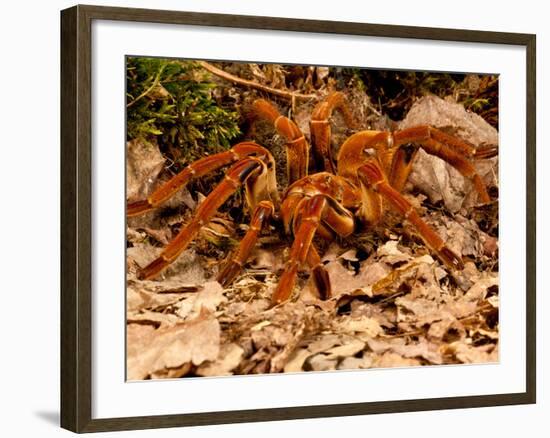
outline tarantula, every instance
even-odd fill
[[[275,161],[269,150],[253,142],[240,142],[227,151],[197,160],[157,189],[147,199],[127,204],[127,216],[135,216],[157,208],[192,179],[201,177],[224,166],[231,165],[224,178],[199,206],[191,220],[164,249],[158,257],[138,272],[138,279],[150,279],[156,276],[179,256],[225,201],[241,186],[245,186],[245,198],[251,213],[250,225],[236,252],[219,272],[218,281],[225,286],[229,285],[242,269],[257,241],[260,232],[271,219],[282,220],[285,232],[294,237],[289,258],[272,297],[273,304],[284,302],[291,297],[299,268],[305,263],[311,270],[315,286],[321,298],[326,299],[331,296],[331,282],[313,242],[315,234],[331,241],[337,235],[345,238],[353,233],[360,223],[373,226],[383,218],[385,204],[389,204],[415,228],[427,246],[452,270],[464,269],[461,257],[448,248],[435,231],[423,220],[410,202],[401,195],[419,148],[448,162],[464,176],[472,181],[481,203],[489,203],[490,199],[485,185],[472,163],[472,159],[487,158],[497,155],[496,147],[476,147],[460,139],[429,126],[420,126],[393,132],[364,130],[351,135],[340,147],[335,161],[332,156],[330,117],[335,110],[340,112],[350,128],[355,124],[344,93],[334,91],[314,108],[310,124],[315,173],[308,175],[309,157],[309,145],[304,135],[293,121],[283,115],[268,101],[259,98],[252,104],[254,115],[270,122],[286,140],[287,168],[289,185],[280,198],[275,173]]]

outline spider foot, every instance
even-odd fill
[[[449,267],[454,270],[464,270],[464,265],[462,259],[456,254],[446,246],[443,246],[438,252],[439,258]]]

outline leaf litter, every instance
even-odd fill
[[[470,183],[440,160],[427,156],[416,162],[406,195],[423,217],[465,262],[465,270],[452,273],[428,251],[414,231],[390,213],[385,227],[377,228],[346,241],[338,241],[324,247],[322,261],[333,285],[333,297],[326,301],[319,300],[305,268],[301,274],[292,300],[270,308],[270,299],[288,256],[288,244],[273,233],[264,233],[240,276],[225,290],[214,280],[223,260],[208,250],[222,242],[238,241],[244,230],[220,213],[200,236],[156,281],[144,281],[136,279],[136,270],[158,255],[161,246],[173,237],[172,225],[185,224],[185,213],[169,217],[153,212],[147,221],[128,221],[127,276],[127,371],[129,380],[288,372],[296,372],[493,362],[499,359],[498,228],[498,202],[486,207],[476,207]],[[430,124],[477,144],[498,144],[498,134],[491,126],[452,103],[432,96],[418,100],[400,126]],[[137,165],[145,151],[156,156],[154,150],[133,146],[139,152],[130,166],[133,175],[141,175],[152,188],[160,171],[156,166],[140,170]],[[497,158],[476,163],[488,185],[498,187]],[[252,70],[254,77],[276,84],[282,72],[257,69]],[[143,194],[145,184],[136,177],[131,193]],[[186,209],[193,209],[197,204],[187,193]],[[312,78],[324,80],[323,71],[316,71]],[[230,248],[222,252],[230,257]]]

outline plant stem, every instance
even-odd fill
[[[222,70],[205,61],[198,61],[199,65],[211,73],[217,76],[237,84],[253,88],[285,98],[293,101],[296,99],[316,99],[319,97],[314,94],[303,94],[277,89],[252,81],[237,77]]]
[[[130,107],[148,94],[157,86],[158,86],[160,79],[160,77],[165,67],[165,65],[163,65],[159,70],[153,81],[153,82],[149,88],[148,88],[143,92],[136,98],[127,104],[127,108]]]

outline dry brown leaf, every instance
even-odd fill
[[[151,237],[155,240],[159,242],[163,245],[167,245],[172,238],[172,233],[169,228],[165,228],[157,229],[144,226],[137,228],[142,231],[144,234]]]
[[[464,363],[485,363],[498,362],[499,358],[498,351],[498,347],[493,345],[485,345],[478,347],[471,346],[461,342],[456,342],[448,345],[448,352],[454,354],[458,360]]]
[[[271,322],[267,320],[264,320],[255,325],[250,328],[250,331],[253,332],[259,331],[263,328],[267,326],[271,325]]]
[[[377,295],[391,293],[398,286],[408,279],[413,279],[423,278],[422,287],[423,291],[434,284],[435,273],[433,270],[434,261],[432,257],[428,255],[424,255],[413,259],[408,258],[409,261],[403,265],[390,271],[387,275],[375,282],[372,286],[373,295]],[[439,284],[437,284],[438,288],[439,291]],[[395,256],[389,256],[393,258]]]
[[[219,306],[227,300],[223,293],[224,291],[223,287],[216,281],[211,281],[203,284],[202,288],[199,293],[194,294],[186,299],[182,300],[177,303],[175,312],[181,319],[191,319],[200,314],[203,310],[207,310],[210,312],[215,312]]]
[[[373,363],[373,358],[370,356],[365,356],[360,358],[354,357],[346,357],[338,364],[337,368],[338,370],[357,369],[367,369],[372,367]]]
[[[475,313],[478,307],[477,302],[463,299],[442,304],[438,304],[425,298],[412,298],[408,296],[396,298],[395,302],[398,307],[398,321],[411,323],[420,328],[426,324],[430,324],[434,322],[449,319],[453,320],[466,317]]]
[[[494,330],[486,330],[481,328],[477,328],[474,334],[478,334],[489,339],[498,341],[499,337],[499,335],[498,331]]]
[[[318,371],[326,370],[335,368],[339,360],[355,355],[365,347],[365,342],[357,337],[346,334],[340,335],[332,334],[328,334],[308,343],[306,347],[295,349],[289,357],[284,369],[285,372],[299,372],[311,369]]]
[[[326,355],[322,354],[317,354],[317,355],[310,357],[307,362],[312,371],[326,371],[335,370],[338,363],[338,359],[328,359]]]
[[[439,321],[433,322],[430,326],[427,334],[430,339],[436,339],[441,340],[446,337],[448,337],[449,333],[453,334],[453,338],[463,339],[466,335],[466,330],[461,322],[453,318],[449,317],[445,317],[445,318]]]
[[[150,193],[151,189],[164,166],[165,161],[157,145],[153,142],[144,142],[143,140],[135,139],[127,142],[126,171],[126,194],[129,201],[136,201],[144,198]]]
[[[151,374],[151,379],[164,379],[179,378],[189,373],[192,368],[192,363],[188,362],[178,367],[170,368],[165,368],[161,370],[156,371]]]
[[[210,312],[203,312],[199,317],[192,321],[177,324],[169,327],[146,331],[140,326],[138,330],[135,323],[128,326],[127,341],[127,380],[140,380],[155,375],[167,375],[167,371],[171,369],[179,369],[187,363],[199,365],[206,361],[212,361],[218,358],[220,347],[220,325]]]
[[[356,255],[357,254],[357,250],[355,248],[349,249],[351,250],[346,251],[337,257],[337,259],[342,259],[348,261],[357,261],[359,260]]]
[[[439,344],[431,343],[422,338],[417,341],[411,341],[407,343],[403,338],[393,338],[385,339],[370,339],[367,341],[370,349],[377,353],[382,353],[390,351],[405,358],[422,358],[433,364],[439,364],[443,363],[443,359],[439,351]]]
[[[126,233],[126,237],[127,241],[133,244],[143,243],[148,235],[146,233],[130,227],[127,227]]]
[[[295,349],[299,342],[304,336],[307,329],[307,324],[305,320],[303,323],[295,329],[292,337],[284,344],[283,349],[273,356],[271,363],[270,372],[279,372],[284,369],[284,367],[288,361],[292,353]],[[278,342],[281,343],[280,339]]]
[[[284,261],[284,257],[283,255],[284,247],[268,250],[261,248],[256,248],[252,253],[248,261],[248,265],[252,268],[256,270],[267,270],[271,272],[277,272],[285,267]]]
[[[420,342],[404,346],[399,349],[393,350],[397,353],[400,354],[404,357],[409,358],[422,358],[433,364],[437,364],[438,365],[443,363],[443,359],[441,354],[439,350],[439,345],[429,343],[425,340],[420,341]]]
[[[329,274],[333,287],[333,297],[351,293],[357,289],[365,289],[372,285],[377,281],[384,277],[390,272],[390,268],[386,264],[375,262],[368,264],[363,264],[357,274],[347,269],[337,260],[329,263],[325,267]]]
[[[239,325],[239,332],[232,332],[230,336],[234,339],[237,335],[242,340],[238,343],[246,350],[247,355],[240,367],[239,373],[274,372],[282,371],[300,342],[312,331],[316,332],[320,326],[327,324],[327,313],[310,306],[306,306],[300,302],[287,303],[248,317],[244,315]]]
[[[174,280],[176,283],[168,283],[174,288],[176,284],[183,285],[200,285],[204,283],[206,279],[206,275],[203,266],[204,265],[195,251],[188,249],[181,254],[165,271],[154,280],[149,282],[159,285],[162,289],[162,284],[169,280]],[[144,267],[158,256],[163,249],[146,244],[136,244],[132,247],[127,249],[127,258],[133,261],[140,267]],[[135,280],[135,270],[129,270],[128,273],[129,278]]]
[[[365,346],[365,342],[358,339],[352,339],[340,346],[334,347],[329,349],[325,351],[327,360],[337,359],[339,358],[353,356],[358,352],[363,350]]]
[[[147,310],[143,310],[139,312],[132,312],[127,314],[127,324],[148,324],[152,325],[156,327],[163,327],[172,326],[176,324],[182,320],[174,314],[156,312]]]
[[[325,251],[321,259],[324,263],[332,262],[336,260],[343,252],[341,246],[336,243],[337,242],[332,242]]]
[[[479,301],[485,299],[488,289],[494,286],[499,286],[499,280],[498,276],[490,275],[475,282],[473,286],[464,294],[464,299],[474,301]]]
[[[132,285],[128,283],[127,288],[126,298],[127,312],[131,313],[141,309],[155,307],[165,304],[174,303],[180,298],[178,295],[171,296],[166,294],[159,297],[162,300],[157,300],[157,294],[144,291],[138,290]]]
[[[307,358],[314,354],[306,348],[301,348],[294,351],[287,362],[284,367],[284,372],[300,372],[304,371],[303,369],[303,365]]]
[[[342,339],[339,335],[332,333],[328,334],[325,334],[320,337],[309,344],[308,348],[312,353],[316,353],[325,351],[335,346],[342,344]]]
[[[346,333],[361,333],[366,335],[370,337],[375,337],[379,335],[384,333],[384,331],[377,320],[373,318],[363,316],[358,318],[354,318],[348,317],[342,318],[334,324],[335,328],[341,332]]]
[[[234,343],[224,344],[221,348],[218,359],[212,362],[206,362],[199,366],[195,372],[195,374],[202,376],[216,376],[231,375],[233,370],[240,364],[244,351],[240,346]]]
[[[497,295],[495,295],[490,297],[486,300],[495,308],[498,308],[499,306],[499,296]]]
[[[395,324],[395,313],[393,308],[386,308],[378,304],[370,303],[366,303],[359,301],[354,301],[351,305],[351,313],[348,317],[355,318],[364,316],[375,320],[380,326],[388,328],[393,328]]]
[[[418,359],[406,358],[396,353],[388,351],[379,356],[377,356],[373,359],[372,366],[374,368],[379,368],[402,367],[418,366],[422,364]]]
[[[381,261],[383,261],[391,265],[402,262],[409,261],[412,257],[411,255],[404,252],[399,249],[397,240],[388,240],[385,244],[378,248],[377,255]]]
[[[486,235],[481,231],[473,220],[467,220],[458,215],[451,220],[443,217],[444,226],[436,227],[437,232],[445,241],[446,245],[459,255],[477,257],[482,255],[484,251],[482,242],[482,238]]]

